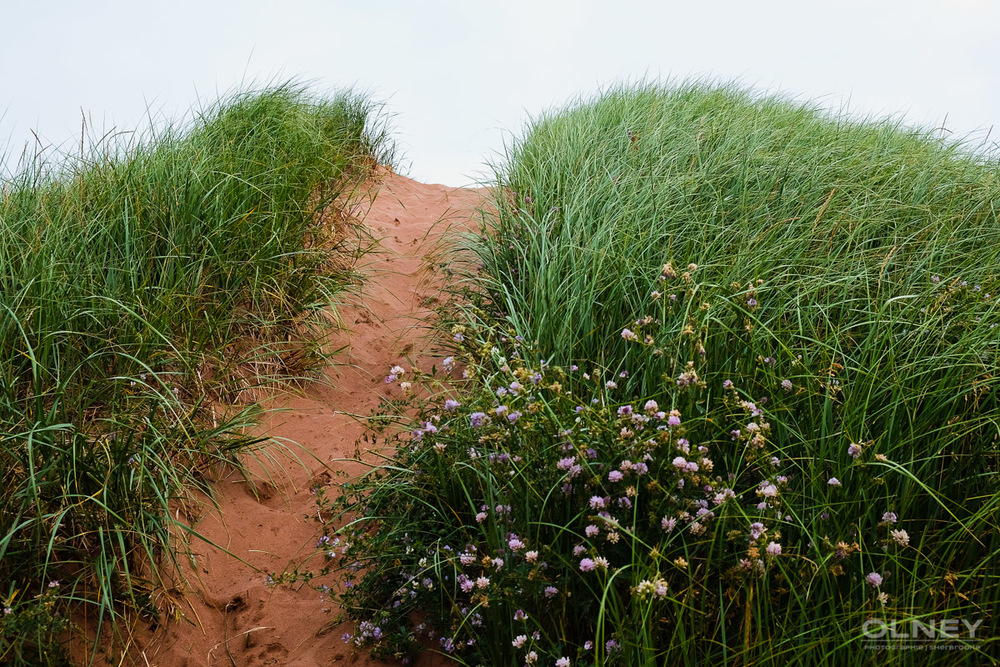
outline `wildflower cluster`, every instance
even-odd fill
[[[68,618],[63,615],[64,605],[60,599],[66,587],[57,580],[50,580],[42,583],[34,594],[15,588],[5,597],[0,598],[0,659],[19,658],[18,664],[44,664],[46,659],[54,661],[64,658],[64,649],[58,640],[70,625]],[[18,645],[16,639],[20,636],[30,637],[32,641]]]
[[[782,539],[786,518],[784,495],[789,483],[770,442],[772,427],[765,412],[730,382],[718,387],[710,416],[691,417],[707,387],[693,361],[657,396],[629,402],[609,377],[627,378],[626,370],[611,374],[598,368],[563,368],[525,362],[524,347],[513,337],[506,337],[467,360],[479,379],[463,391],[425,404],[408,434],[403,436],[394,464],[364,486],[349,487],[340,508],[379,520],[377,531],[361,520],[339,538],[346,546],[326,552],[343,570],[350,585],[342,599],[364,621],[350,642],[411,651],[420,632],[447,652],[485,660],[482,627],[512,627],[511,648],[523,662],[569,660],[576,664],[596,663],[615,652],[596,640],[609,632],[598,620],[604,590],[626,605],[669,619],[671,606],[714,578],[731,582],[767,576],[804,549]],[[408,629],[403,636],[388,637],[386,627],[406,627],[413,610],[441,609],[434,623]],[[400,367],[390,369],[390,383],[406,376]],[[720,434],[713,421],[730,422],[731,430]],[[373,619],[362,610],[382,608]],[[627,639],[614,629],[614,642]]]
[[[880,508],[850,499],[856,489],[887,488],[887,474],[895,465],[882,438],[851,437],[830,427],[829,448],[820,452],[794,440],[802,421],[813,417],[810,400],[822,400],[835,421],[844,398],[845,366],[806,347],[736,357],[737,373],[718,367],[712,327],[726,326],[749,340],[768,313],[764,281],[712,291],[695,281],[697,265],[680,272],[666,262],[649,293],[652,312],[629,321],[614,341],[626,349],[613,370],[585,360],[564,367],[548,364],[520,336],[456,324],[462,350],[441,366],[449,373],[462,366],[462,378],[421,405],[411,428],[399,436],[393,461],[360,484],[347,486],[338,509],[358,518],[340,536],[342,547],[325,552],[350,584],[341,599],[362,624],[349,640],[396,656],[414,650],[421,640],[469,662],[585,665],[607,663],[636,645],[655,651],[670,644],[671,626],[697,598],[700,612],[688,632],[718,633],[722,622],[732,637],[756,621],[749,604],[789,605],[791,588],[823,585],[846,592],[822,601],[836,614],[843,604],[889,608],[902,592],[893,573],[921,558],[921,528],[912,521],[900,526],[896,496],[887,490]],[[386,377],[412,396],[421,374],[396,367]],[[485,627],[509,632],[509,641],[494,643]],[[748,616],[723,613],[737,599]],[[413,625],[414,612],[434,610],[423,624]],[[649,385],[649,367],[661,369],[659,385]],[[720,597],[699,596],[703,590],[724,591]],[[617,622],[605,612],[614,604]]]

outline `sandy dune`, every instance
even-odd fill
[[[262,485],[255,495],[241,477],[233,475],[216,484],[220,512],[207,512],[195,529],[261,571],[282,571],[312,554],[317,537],[316,507],[309,488],[315,479],[330,479],[328,468],[355,475],[363,468],[357,463],[336,461],[351,456],[365,428],[351,415],[367,415],[387,393],[398,389],[383,382],[389,367],[407,360],[427,371],[434,362],[432,336],[426,325],[429,301],[440,287],[424,258],[447,229],[466,225],[483,196],[482,191],[423,184],[389,173],[374,186],[370,210],[357,212],[380,244],[380,252],[364,257],[366,279],[359,305],[339,308],[346,329],[332,347],[351,346],[327,372],[331,385],[315,384],[300,392],[275,398],[269,407],[282,407],[263,426],[274,439],[300,444],[288,448],[304,462],[304,467],[272,447],[273,462],[265,466],[277,486]],[[308,587],[267,587],[264,574],[195,540],[193,567],[188,567],[189,591],[175,600],[183,618],[172,620],[151,631],[144,624],[134,628],[138,644],[127,649],[126,663],[164,667],[217,665],[242,666],[283,665],[306,667],[335,664],[380,664],[352,651],[340,637],[351,625],[331,626],[338,611],[334,602]],[[441,658],[427,654],[419,664],[434,664]]]

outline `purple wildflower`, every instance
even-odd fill
[[[575,456],[569,456],[571,457],[566,457],[557,462],[556,467],[560,470],[568,470],[575,464],[577,460]]]

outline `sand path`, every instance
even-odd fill
[[[279,406],[285,410],[270,415],[264,426],[274,439],[298,443],[316,459],[299,450],[305,468],[276,453],[271,468],[277,488],[265,486],[255,495],[239,476],[233,475],[216,484],[220,511],[207,513],[195,529],[262,571],[283,571],[313,553],[319,526],[313,518],[317,509],[309,489],[314,479],[330,478],[323,464],[356,476],[362,465],[336,461],[351,457],[365,428],[351,415],[367,415],[394,387],[383,383],[390,366],[402,362],[428,371],[436,359],[426,322],[431,313],[427,306],[440,287],[425,258],[445,230],[467,225],[482,197],[482,191],[421,184],[401,176],[386,174],[368,211],[357,211],[380,244],[380,253],[364,257],[366,279],[359,306],[343,306],[338,311],[347,329],[333,347],[350,344],[350,351],[335,358],[335,366],[326,371],[331,383],[310,385],[304,392],[277,397],[270,407]],[[177,603],[185,618],[167,623],[152,631],[136,627],[138,645],[128,650],[127,662],[163,667],[287,665],[301,667],[337,664],[380,664],[352,651],[340,638],[351,624],[330,627],[338,611],[336,604],[308,587],[266,586],[264,574],[195,540],[193,568],[188,568],[189,590]],[[436,655],[426,655],[419,664],[439,663]],[[313,569],[322,563],[313,559]]]

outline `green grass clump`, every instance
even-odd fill
[[[472,302],[450,321],[469,380],[424,406],[414,433],[395,459],[353,489],[345,561],[355,584],[344,600],[364,624],[353,640],[403,652],[413,635],[406,614],[422,604],[443,647],[469,664],[642,664],[991,664],[1000,630],[1000,477],[998,471],[1000,304],[1000,166],[995,158],[890,122],[842,120],[784,100],[702,84],[621,88],[541,117],[511,148],[482,234],[470,243],[482,267],[470,280]],[[906,650],[878,633],[877,618],[904,631],[915,623],[981,621],[974,636],[935,637],[937,650]],[[380,557],[365,561],[357,544]]]
[[[351,249],[351,241],[324,216],[377,163],[392,160],[392,148],[373,104],[352,92],[317,100],[295,83],[233,95],[201,109],[189,123],[159,127],[138,138],[126,133],[105,137],[70,156],[28,158],[0,184],[0,426],[0,602],[0,661],[35,665],[60,660],[57,642],[68,611],[81,611],[101,624],[127,610],[155,614],[150,598],[161,566],[173,557],[170,544],[190,531],[167,507],[196,487],[208,492],[205,473],[215,464],[239,466],[239,455],[261,441],[246,434],[258,411],[247,399],[255,390],[308,371],[321,361],[317,324],[323,320],[322,310],[348,282],[348,270],[332,261]]]
[[[596,100],[543,116],[513,147],[496,177],[506,195],[478,248],[498,310],[524,334],[532,334],[552,362],[623,357],[626,342],[607,342],[647,307],[650,279],[671,259],[679,272],[692,262],[720,288],[738,284],[736,295],[756,290],[767,331],[778,326],[765,313],[801,314],[798,336],[821,339],[830,347],[856,346],[876,314],[898,320],[897,311],[911,312],[911,295],[929,295],[934,276],[942,278],[941,291],[953,282],[990,291],[998,255],[997,197],[1000,192],[996,156],[969,155],[924,133],[889,122],[859,122],[827,117],[811,108],[748,93],[732,87],[689,84],[671,90],[653,86],[613,90]],[[661,369],[650,369],[640,376],[655,385]],[[891,340],[899,331],[884,328],[879,335]]]

